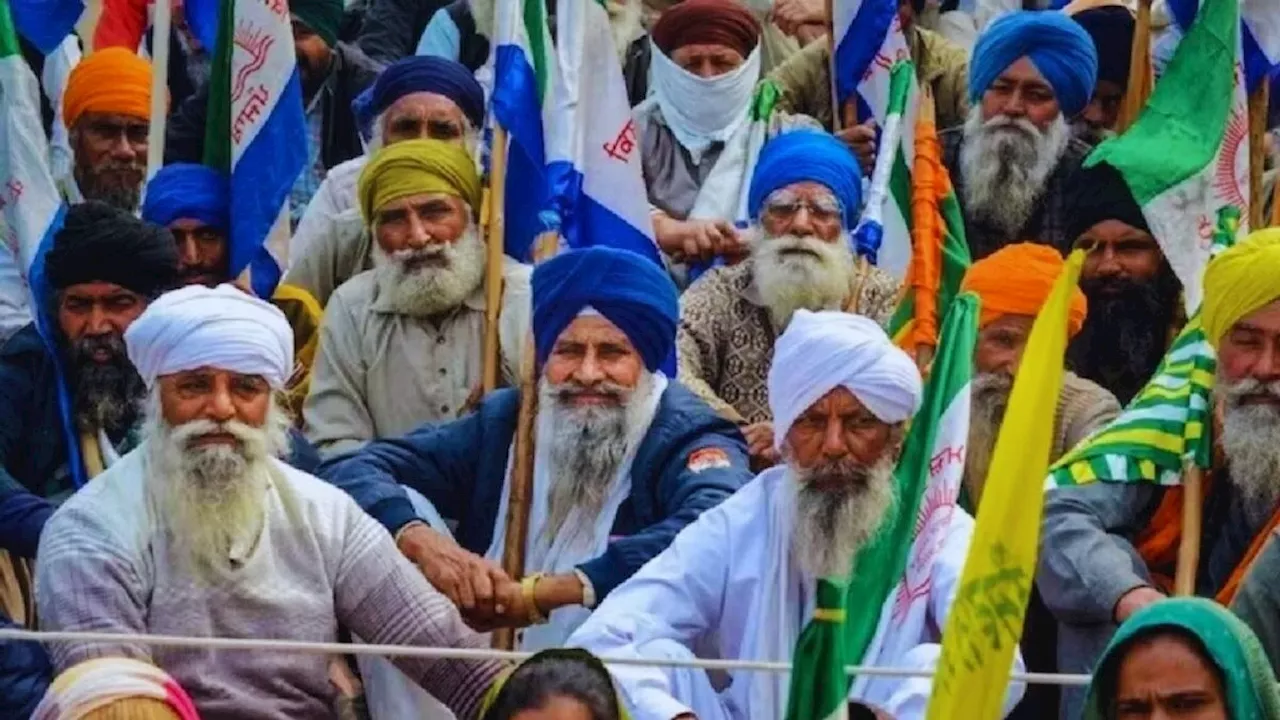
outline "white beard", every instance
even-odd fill
[[[968,439],[966,447],[963,483],[968,492],[971,503],[976,508],[981,498],[995,446],[1007,407],[1013,380],[1012,376],[1002,373],[978,373],[973,377],[971,389],[971,412]]]
[[[375,263],[380,294],[389,298],[388,305],[392,312],[413,317],[433,317],[455,308],[481,285],[484,276],[486,256],[486,249],[476,224],[470,224],[456,242],[431,244],[419,250],[405,249],[388,254],[375,244]],[[412,270],[408,270],[409,263],[429,258],[444,264],[439,265],[423,264]]]
[[[973,107],[966,121],[960,161],[964,182],[965,210],[969,215],[987,220],[1010,236],[1021,231],[1031,216],[1035,203],[1042,195],[1046,181],[1057,165],[1068,145],[1071,135],[1069,124],[1059,115],[1050,128],[1042,133],[1026,118],[1012,119],[1001,115],[983,123],[980,107]]]
[[[1280,408],[1267,404],[1241,405],[1239,400],[1246,395],[1256,395],[1265,392],[1280,399],[1280,382],[1264,386],[1252,378],[1230,384],[1218,376],[1218,390],[1224,401],[1222,447],[1228,461],[1231,481],[1240,492],[1242,505],[1248,519],[1256,527],[1260,527],[1273,513],[1280,498]]]
[[[560,397],[576,387],[570,384],[553,385],[544,381],[540,383],[538,435],[539,441],[548,443],[550,468],[549,475],[553,480],[549,498],[547,520],[541,539],[550,545],[574,509],[580,509],[582,518],[593,518],[602,511],[610,488],[617,480],[618,472],[626,456],[638,446],[648,429],[646,413],[654,388],[653,375],[645,369],[632,391],[608,383],[601,389],[617,391],[622,401],[618,406],[573,407]],[[569,545],[590,541],[590,526],[586,523],[569,530],[575,534]]]
[[[174,548],[192,561],[192,570],[199,579],[212,584],[219,572],[229,568],[229,554],[236,545],[251,547],[261,531],[265,518],[264,497],[270,477],[277,472],[271,463],[288,449],[289,417],[273,398],[264,427],[255,428],[234,420],[220,424],[200,419],[173,428],[162,418],[157,391],[153,390],[143,434],[148,450],[148,484],[158,503],[161,521]],[[239,439],[239,446],[213,445],[189,448],[189,443],[197,437],[214,432],[227,432]]]
[[[770,237],[758,234],[752,249],[754,282],[778,332],[786,327],[796,310],[841,310],[850,292],[850,281],[856,264],[848,235],[845,231],[835,242],[827,243],[815,236],[799,236],[789,235]],[[793,251],[806,251],[813,254],[798,254]]]
[[[836,468],[804,471],[788,466],[788,478],[796,492],[791,553],[807,576],[818,578],[832,577],[849,578],[854,570],[856,553],[877,534],[897,502],[893,472],[895,461],[889,453],[870,467],[862,467],[846,461]],[[829,480],[819,484],[812,482],[817,474]]]

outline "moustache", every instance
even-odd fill
[[[452,246],[447,244],[435,244],[420,248],[405,248],[388,254],[389,259],[408,273],[414,273],[425,267],[449,267],[452,263],[454,254]]]
[[[802,480],[806,486],[825,492],[848,493],[866,487],[872,479],[871,469],[864,464],[848,456],[835,460],[825,461],[805,471],[802,476]]]
[[[1280,405],[1280,381],[1265,383],[1255,378],[1247,378],[1233,383],[1223,383],[1222,388],[1228,407],[1235,407],[1252,402],[1264,402]]]
[[[109,354],[109,358],[103,362],[111,362],[126,356],[126,348],[121,334],[115,333],[102,335],[84,336],[71,345],[74,360],[78,363],[86,361],[94,361],[94,356],[103,350]]]
[[[631,389],[625,386],[607,381],[586,385],[570,382],[562,383],[551,387],[551,392],[558,402],[567,403],[582,395],[602,395],[621,402],[629,396]]]
[[[249,446],[260,439],[262,431],[239,421],[233,420],[218,422],[205,419],[200,419],[181,424],[170,431],[170,440],[181,447],[188,447],[197,440],[211,435],[228,435],[235,439],[238,445],[242,448]]]

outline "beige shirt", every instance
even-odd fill
[[[303,411],[305,436],[325,455],[351,450],[372,439],[401,435],[425,423],[451,420],[459,415],[471,393],[481,382],[485,325],[485,301],[483,284],[450,314],[438,319],[419,318],[390,312],[377,284],[377,271],[365,271],[345,283],[332,296],[325,312],[310,391]],[[515,378],[529,325],[530,303],[530,268],[507,259],[503,266],[504,292],[499,324],[502,375],[509,383]]]
[[[295,254],[291,251],[289,267],[281,282],[305,289],[323,306],[327,306],[331,296],[342,284],[356,275],[373,267],[372,239],[357,208],[350,208],[331,216],[324,222],[315,222],[309,231],[305,245]]]

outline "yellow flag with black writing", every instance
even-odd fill
[[[994,720],[1000,716],[1034,578],[1043,504],[1043,479],[1049,466],[1055,412],[1062,385],[1068,330],[1068,311],[1084,258],[1083,250],[1073,251],[1033,325],[1010,396],[1007,409],[995,447],[959,589],[945,624],[941,653],[928,710],[928,720]]]

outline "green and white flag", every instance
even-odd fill
[[[898,510],[872,542],[858,552],[854,575],[849,583],[823,579],[818,583],[814,614],[795,646],[786,720],[823,720],[846,717],[850,684],[844,668],[852,663],[880,664],[882,658],[899,657],[919,636],[928,618],[928,601],[933,564],[941,552],[956,505],[963,471],[969,424],[972,359],[978,331],[979,300],[969,292],[957,297],[944,321],[938,351],[920,409],[910,427],[895,475],[899,493]],[[869,678],[854,678],[852,692],[856,697]]]
[[[1135,124],[1121,136],[1102,143],[1085,162],[1088,167],[1106,161],[1123,175],[1171,266],[1183,284],[1188,315],[1195,313],[1201,301],[1201,275],[1208,258],[1222,208],[1235,207],[1245,219],[1249,210],[1248,116],[1241,52],[1239,0],[1205,0]],[[1242,223],[1240,232],[1249,231]]]

